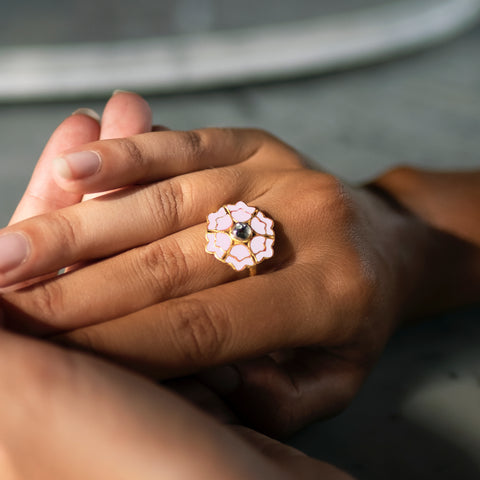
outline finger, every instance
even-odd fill
[[[70,151],[55,160],[55,178],[59,185],[67,191],[80,192],[95,192],[108,190],[137,183],[147,183],[174,176],[213,167],[225,166],[242,162],[254,155],[267,140],[268,136],[258,131],[248,130],[205,129],[196,131],[184,132],[165,131],[145,134],[123,139],[111,140],[89,144],[74,152]]]
[[[100,127],[96,113],[86,109],[82,109],[63,121],[51,136],[36,166],[29,184],[9,224],[17,223],[27,218],[71,205],[81,200],[81,194],[68,192],[60,188],[53,179],[52,161],[61,152],[67,149],[78,148],[82,145],[98,139]]]
[[[365,374],[363,366],[319,348],[296,349],[213,369],[199,374],[198,379],[220,396],[242,420],[247,425],[276,438],[285,438],[313,421],[333,416],[339,413],[349,404],[362,383]]]
[[[102,121],[100,135],[101,140],[127,137],[138,134],[149,132],[152,130],[152,113],[149,105],[143,98],[134,93],[121,91],[116,91],[106,104],[102,117]],[[107,192],[99,192],[96,194],[84,195],[83,200],[85,201]]]
[[[253,173],[244,169],[241,174],[236,169],[222,170],[215,169],[172,179],[145,187],[120,191],[17,224],[0,232],[0,286],[5,286],[55,271],[78,262],[101,258],[154,241],[193,225],[205,222],[206,214],[231,200],[238,198],[252,198],[251,188],[255,188]]]
[[[316,305],[322,305],[322,315],[329,319],[332,315],[328,301],[310,285],[304,283],[305,269],[295,265],[274,272],[240,280],[158,304],[131,315],[94,326],[84,328],[62,335],[60,339],[70,344],[87,348],[116,359],[131,366],[160,377],[174,377],[243,358],[250,358],[285,348],[318,342],[321,335],[326,335],[323,322],[318,326],[317,313],[305,311],[306,299],[316,294]],[[290,317],[299,316],[302,311],[302,322],[284,321]],[[299,292],[294,296],[290,295],[292,291]]]
[[[102,123],[100,136],[100,140],[119,138],[127,137],[152,131],[152,113],[149,104],[140,96],[132,92],[116,91],[112,96],[107,103],[102,116]]]

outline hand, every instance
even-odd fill
[[[52,480],[157,479],[282,479],[311,479],[352,480],[349,476],[326,464],[309,458],[295,450],[248,430],[223,426],[189,405],[179,397],[139,376],[85,355],[1,331],[0,336],[0,378],[2,382],[0,420],[0,440],[2,447],[0,459],[0,477],[4,480]]]
[[[443,238],[419,220],[370,189],[349,188],[330,175],[305,169],[298,154],[275,138],[258,131],[210,130],[191,132],[162,132],[88,145],[83,149],[98,152],[102,158],[101,169],[91,177],[56,178],[63,188],[73,192],[95,192],[179,175],[164,181],[117,192],[10,228],[29,238],[32,253],[25,263],[3,276],[4,284],[48,272],[80,261],[97,260],[108,257],[71,274],[5,297],[6,307],[17,328],[23,324],[38,333],[77,329],[61,337],[64,341],[102,353],[154,375],[170,377],[229,362],[278,352],[249,364],[239,363],[233,370],[236,381],[227,395],[242,408],[244,416],[264,431],[286,433],[319,416],[329,416],[348,404],[377,358],[398,321],[426,306],[418,300],[420,289],[425,299],[437,287],[435,278],[429,278],[423,262],[438,259],[428,248]],[[240,198],[271,214],[277,223],[276,257],[263,264],[259,277],[245,278],[204,253],[204,215]]]
[[[73,193],[67,192],[58,186],[54,179],[52,162],[63,151],[69,149],[80,148],[83,144],[100,139],[118,138],[151,131],[152,127],[152,116],[149,105],[142,98],[135,94],[126,92],[119,92],[112,97],[107,104],[103,113],[101,125],[95,117],[96,113],[85,109],[78,110],[60,124],[49,140],[37,164],[30,182],[9,224],[13,224],[25,219],[59,209],[80,202],[83,196],[81,192]]]

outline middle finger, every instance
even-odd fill
[[[247,201],[255,197],[255,177],[245,163],[231,167],[208,170],[185,175],[144,187],[137,187],[117,192],[13,225],[0,234],[0,244],[9,247],[0,249],[0,288],[55,271],[76,263],[107,257],[128,249],[146,244],[204,221],[207,213],[220,205],[243,198]],[[262,189],[268,189],[264,179]],[[1,255],[7,257],[2,261]]]

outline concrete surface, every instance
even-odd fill
[[[153,106],[156,122],[183,129],[207,125],[257,126],[270,130],[308,155],[315,164],[354,182],[362,181],[395,164],[407,163],[435,168],[478,168],[480,152],[480,27],[467,35],[438,49],[373,67],[326,76],[218,91],[149,98]],[[479,312],[474,309],[455,313],[403,331],[395,337],[359,396],[348,410],[338,418],[311,426],[293,439],[293,443],[307,452],[345,467],[362,479],[467,480],[480,478],[480,333]],[[89,106],[101,110],[102,102],[79,102],[0,106],[0,222],[4,225],[20,197],[34,163],[48,135],[61,119],[80,106]]]

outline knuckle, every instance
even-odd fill
[[[321,188],[322,194],[318,196],[319,200],[323,202],[325,208],[330,211],[335,212],[335,216],[338,218],[349,217],[352,212],[353,214],[354,206],[353,200],[347,186],[335,176],[328,174],[322,174],[319,188]]]
[[[158,294],[157,301],[176,296],[179,290],[188,280],[188,262],[185,255],[176,241],[170,238],[168,242],[156,242],[145,247],[139,250],[138,261],[141,267],[135,271],[141,272],[141,278],[148,283],[148,287],[153,289]]]
[[[61,211],[58,211],[51,214],[48,219],[48,225],[46,225],[49,231],[54,232],[55,238],[55,243],[59,251],[70,251],[76,249],[78,242],[78,240],[81,236],[80,225],[74,220],[73,216],[68,215]]]
[[[220,185],[223,184],[228,185],[228,191],[226,188],[226,192],[244,192],[243,194],[246,198],[251,197],[256,189],[254,183],[250,181],[249,177],[246,173],[245,168],[240,164],[234,164],[225,169],[214,171],[212,173],[212,178],[216,185]]]
[[[188,131],[182,132],[180,139],[181,141],[181,149],[186,158],[202,158],[207,150],[207,140],[204,134],[197,130]]]
[[[59,312],[64,312],[64,294],[61,286],[59,282],[51,281],[39,283],[32,287],[30,299],[32,303],[31,308],[35,314],[46,320],[49,324],[54,326],[58,318]]]
[[[182,222],[185,202],[185,192],[181,181],[176,179],[154,184],[146,190],[148,198],[146,203],[149,209],[147,217],[157,223],[159,230],[163,232],[167,223],[171,230]]]
[[[207,307],[205,303],[196,299],[185,299],[178,303],[175,313],[175,317],[171,319],[175,335],[175,340],[178,347],[185,360],[191,364],[197,366],[208,365],[214,362],[220,355],[230,336],[229,333],[228,323],[225,316],[216,308]]]
[[[341,230],[346,230],[347,225],[352,225],[356,214],[355,202],[348,187],[338,179],[332,175],[320,173],[312,173],[308,186],[297,193],[295,198],[291,205],[292,209],[297,212],[304,212],[300,215],[296,215],[300,223],[307,221],[316,226],[321,225],[322,235],[336,235]],[[308,209],[305,209],[305,205],[308,205]]]
[[[129,138],[118,139],[120,148],[124,153],[127,157],[129,161],[133,166],[133,168],[138,169],[144,168],[146,162],[142,151],[138,145],[133,139]]]

